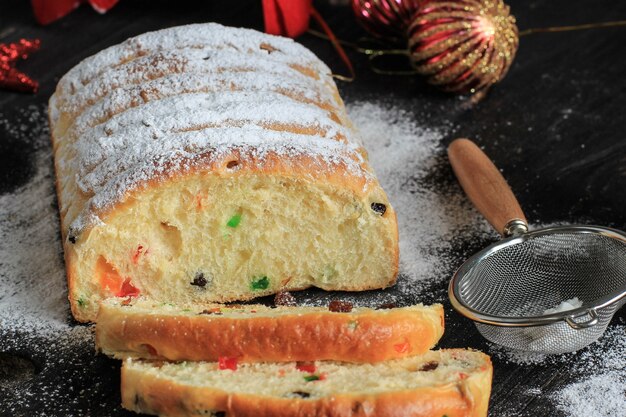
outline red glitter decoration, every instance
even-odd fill
[[[32,93],[38,92],[38,82],[32,79],[25,74],[19,71],[15,67],[15,63],[20,59],[26,59],[30,53],[40,49],[40,39],[29,40],[22,39],[18,42],[9,44],[0,44],[0,88],[13,91]]]
[[[418,9],[426,0],[352,0],[352,7],[357,19],[369,33],[377,37],[389,39],[405,39],[407,30],[412,22],[412,17]]]

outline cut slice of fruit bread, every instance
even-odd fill
[[[132,300],[108,299],[101,304],[96,325],[96,348],[108,355],[119,358],[134,357],[172,360],[215,361],[222,357],[231,357],[243,362],[270,362],[328,360],[352,362],[376,362],[424,353],[438,342],[444,331],[443,305],[426,306],[422,305],[389,309],[353,308],[350,303],[335,301],[328,307],[270,307],[259,305],[194,304],[178,306],[140,298]]]
[[[453,349],[428,352],[422,355],[373,364],[352,364],[333,362],[315,362],[304,365],[293,362],[240,364],[233,361],[172,363],[127,359],[122,366],[122,403],[125,408],[138,412],[170,417],[214,416],[239,417],[284,417],[303,416],[328,417],[486,417],[492,378],[492,365],[488,356],[477,351]]]

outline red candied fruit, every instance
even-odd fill
[[[234,371],[237,370],[237,358],[229,357],[219,357],[218,360],[218,366],[219,370],[225,370],[229,369]]]
[[[139,258],[143,255],[147,255],[148,253],[148,249],[145,249],[143,245],[138,245],[137,249],[134,252],[132,256],[132,263],[134,264],[138,264]]]
[[[316,372],[316,367],[314,363],[306,362],[297,362],[296,365],[296,369],[302,372],[306,372],[312,374]]]
[[[118,294],[115,294],[119,297],[135,297],[139,295],[141,291],[130,282],[130,278],[126,278],[124,281]]]

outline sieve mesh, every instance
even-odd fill
[[[461,303],[480,315],[498,318],[538,318],[544,315],[544,311],[557,306],[564,301],[576,297],[583,302],[582,310],[594,308],[621,294],[626,294],[626,237],[609,229],[586,227],[567,227],[530,233],[523,237],[504,242],[487,250],[474,261],[473,266],[460,274],[456,283],[456,295]],[[576,330],[563,321],[524,327],[505,327],[481,323],[476,323],[479,330],[488,340],[515,349],[548,353],[561,353],[577,350],[596,340],[602,334],[615,312],[626,299],[596,310],[600,319],[594,327]],[[588,316],[573,320],[579,322],[589,320]],[[601,233],[603,229],[612,233]]]

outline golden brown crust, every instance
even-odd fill
[[[205,387],[185,386],[164,378],[158,378],[130,368],[125,363],[122,369],[122,407],[133,411],[170,417],[189,417],[201,415],[210,415],[210,411],[224,411],[227,417],[292,417],[296,416],[339,417],[487,417],[493,369],[489,358],[485,355],[484,365],[456,383],[376,394],[345,394],[329,396],[316,399],[301,399],[269,397],[247,394],[230,393]]]
[[[96,334],[96,345],[98,350],[120,357],[131,355],[137,357],[197,361],[217,361],[219,357],[234,357],[243,362],[265,361],[270,362],[328,360],[352,362],[378,362],[423,353],[434,346],[443,334],[443,307],[439,305],[421,308],[401,308],[390,310],[365,310],[354,313],[339,313],[294,307],[293,313],[276,316],[265,316],[252,313],[243,318],[209,315],[179,315],[151,313],[145,314],[133,313],[132,307],[116,307],[106,303],[101,305],[97,319]]]
[[[60,232],[64,250],[64,261],[66,268],[68,291],[68,297],[72,314],[78,321],[85,322],[90,321],[86,318],[81,317],[81,312],[75,302],[73,302],[71,295],[74,288],[75,279],[71,278],[74,275],[73,270],[74,270],[70,252],[67,246],[65,222],[65,214],[59,209],[59,220]],[[55,157],[54,161],[55,177],[55,190],[57,198],[57,203],[60,209],[62,197],[60,179],[58,174],[59,170],[58,165],[59,161]],[[55,146],[55,138],[51,131],[50,139],[53,150]],[[48,117],[49,126],[53,125],[51,115],[49,112]],[[52,97],[50,101],[52,102]]]

